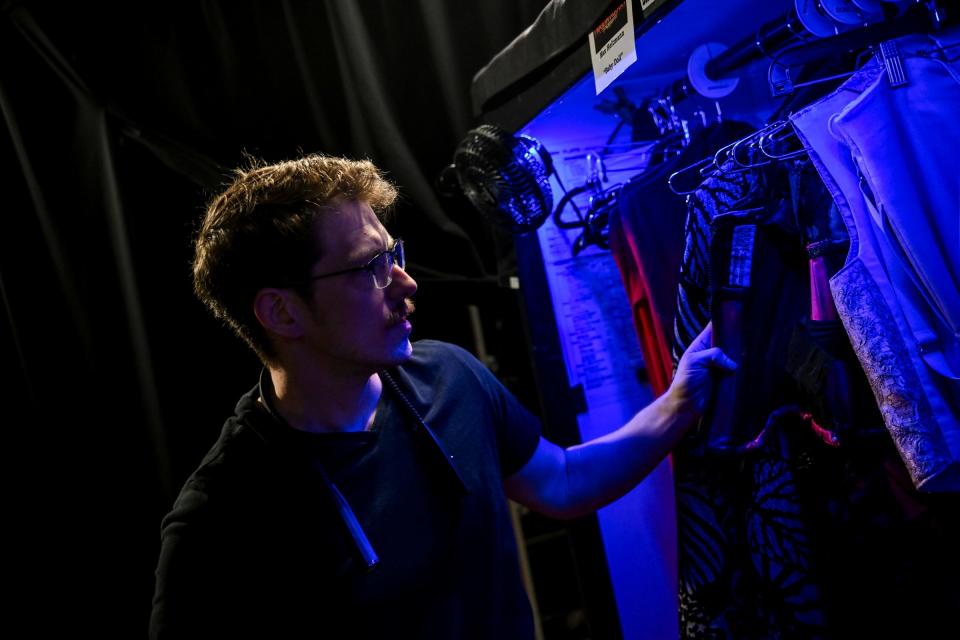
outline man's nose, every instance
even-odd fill
[[[409,297],[417,290],[418,286],[415,280],[402,268],[395,263],[392,268],[391,288],[395,288],[403,291],[403,297]]]

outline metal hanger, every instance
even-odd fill
[[[681,196],[685,196],[693,193],[697,190],[704,179],[718,170],[714,168],[715,162],[715,156],[709,156],[674,172],[668,177],[667,182],[668,188],[675,194]],[[681,189],[675,183],[679,177],[695,170],[698,172],[698,180],[692,189]],[[708,168],[708,172],[703,170]]]
[[[761,153],[772,160],[784,160],[803,156],[807,154],[806,149],[802,147],[785,152],[780,153],[776,153],[772,150],[771,145],[780,145],[789,140],[793,140],[800,144],[798,135],[788,120],[782,120],[772,125],[769,131],[760,137],[757,146]],[[785,130],[788,132],[783,135],[778,135]]]

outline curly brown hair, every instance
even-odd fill
[[[263,362],[268,362],[273,354],[267,335],[253,313],[253,302],[257,291],[265,287],[290,287],[309,297],[305,276],[320,256],[314,237],[314,220],[337,199],[366,202],[381,218],[387,213],[397,197],[397,189],[371,161],[314,154],[270,165],[250,157],[246,167],[235,169],[233,182],[210,201],[196,239],[193,266],[194,292],[217,318],[227,323],[256,353]]]

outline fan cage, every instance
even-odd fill
[[[502,129],[491,125],[483,125],[469,132],[456,151],[454,161],[457,176],[464,193],[474,206],[496,223],[520,234],[537,229],[552,212],[553,196],[549,182],[552,166],[549,154],[538,140],[526,135],[514,136]]]

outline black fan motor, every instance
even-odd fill
[[[453,164],[447,169],[454,174],[464,194],[473,205],[495,223],[519,234],[537,229],[552,212],[553,198],[549,177],[553,170],[550,155],[539,141],[527,135],[515,136],[494,125],[482,125],[468,132],[456,149]]]

